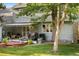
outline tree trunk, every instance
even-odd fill
[[[58,51],[58,47],[59,35],[59,24],[57,24],[56,29],[55,38],[54,42],[53,51],[56,53]]]
[[[60,10],[60,6],[57,6],[57,13],[56,26],[56,30],[55,34],[54,43],[53,50],[55,54],[58,50],[58,45],[60,33],[60,30],[62,26],[64,23],[64,21],[65,17],[68,4],[66,4],[62,7],[64,7],[62,14],[59,12],[63,10]],[[61,14],[62,17],[60,17]]]
[[[56,53],[58,51],[58,47],[59,35],[59,22],[60,24],[59,18],[60,14],[59,16],[59,4],[57,7],[57,12],[56,25],[56,29],[54,42],[53,51]]]

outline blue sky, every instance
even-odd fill
[[[15,3],[4,3],[4,5],[8,8],[9,8],[13,6],[17,4]]]

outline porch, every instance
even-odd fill
[[[2,32],[3,30],[3,36],[8,35],[20,35],[22,38],[22,36],[26,36],[27,34],[27,32],[32,31],[32,28],[31,23],[22,24],[18,23],[20,24],[7,24],[3,27]]]

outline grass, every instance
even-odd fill
[[[35,45],[27,46],[27,45],[23,47],[19,47],[15,48],[16,47],[8,47],[0,48],[0,56],[51,56],[56,55],[63,56],[61,55],[67,56],[71,55],[74,56],[78,56],[79,54],[79,44],[69,44],[63,45],[59,45],[59,50],[57,54],[54,54],[52,51],[52,47],[54,47],[50,44],[43,44],[41,45]]]

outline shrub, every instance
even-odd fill
[[[6,43],[8,42],[8,37],[4,37],[6,38],[3,38],[3,42]]]
[[[28,44],[32,44],[32,40],[30,38],[28,41]]]

